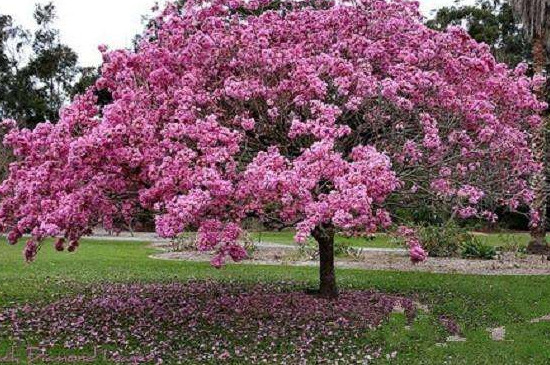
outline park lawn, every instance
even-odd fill
[[[407,329],[402,315],[396,314],[383,326],[369,335],[369,340],[384,344],[386,352],[397,351],[397,357],[391,364],[545,364],[550,361],[550,322],[530,323],[530,320],[550,313],[550,276],[485,276],[351,270],[339,269],[337,275],[340,288],[371,289],[413,296],[431,308],[430,313],[421,313],[413,325]],[[233,280],[245,282],[294,281],[301,287],[315,287],[317,279],[317,269],[310,267],[228,265],[219,271],[204,263],[154,260],[147,257],[154,252],[146,243],[122,242],[84,241],[77,253],[55,253],[49,244],[43,248],[36,261],[31,266],[24,263],[21,255],[22,245],[10,246],[2,242],[0,246],[0,305],[9,306],[15,303],[52,301],[60,296],[79,293],[85,286],[108,282],[166,282],[196,279]],[[463,329],[467,342],[444,342],[445,334],[436,319],[442,314],[456,319]],[[506,326],[506,341],[497,342],[490,340],[486,328]],[[9,344],[5,339],[0,341],[0,357],[7,351]],[[378,363],[390,362],[381,358]]]
[[[379,233],[369,237],[345,237],[338,234],[335,239],[336,243],[342,243],[348,246],[370,248],[397,248],[401,246],[389,235],[384,233]],[[489,234],[475,234],[478,239],[484,243],[496,247],[500,247],[508,245],[516,245],[519,247],[526,247],[530,238],[529,233],[493,233]],[[275,231],[251,232],[250,235],[254,242],[261,242],[283,244],[289,245],[294,244],[294,231],[288,230],[283,231]]]
[[[476,236],[483,242],[489,245],[496,247],[500,247],[508,245],[516,245],[516,244],[520,247],[527,247],[530,240],[530,233],[518,232],[520,233],[503,233],[481,234]]]

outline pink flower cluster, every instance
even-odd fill
[[[410,258],[413,263],[418,263],[426,260],[428,255],[426,251],[421,247],[420,241],[414,229],[408,227],[402,226],[397,229],[397,234],[403,238],[408,246],[409,246],[409,250]]]
[[[458,27],[438,33],[423,26],[415,1],[362,0],[352,3],[310,2],[285,3],[285,10],[268,1],[216,0],[207,2],[187,1],[183,7],[170,5],[150,24],[136,51],[101,49],[104,59],[101,76],[96,85],[63,110],[58,124],[43,123],[33,131],[12,129],[4,139],[18,158],[10,167],[10,174],[0,187],[0,227],[14,243],[23,233],[31,232],[35,243],[27,245],[26,256],[35,257],[34,245],[47,236],[63,237],[74,251],[80,238],[98,224],[113,230],[143,210],[155,216],[156,230],[162,237],[174,237],[187,229],[199,229],[197,245],[202,249],[217,252],[212,264],[219,267],[227,256],[239,261],[246,254],[237,244],[242,219],[252,216],[286,226],[297,226],[296,241],[303,241],[317,225],[331,225],[345,233],[372,232],[391,223],[385,200],[405,187],[410,192],[432,192],[439,197],[454,200],[465,216],[489,214],[476,208],[487,197],[513,208],[531,199],[526,178],[536,169],[529,146],[529,128],[541,123],[535,114],[545,106],[531,92],[536,83],[526,77],[523,65],[514,71],[495,61],[487,46],[478,44]],[[97,105],[94,91],[107,88],[114,100],[103,108]],[[423,257],[420,249],[410,251],[415,261]],[[5,121],[1,126],[13,128],[13,121]]]
[[[244,172],[243,179],[235,196],[242,204],[245,211],[253,211],[263,217],[270,213],[265,209],[271,209],[274,202],[281,205],[277,213],[279,218],[286,222],[298,221],[296,241],[302,242],[309,236],[315,227],[322,224],[331,223],[344,230],[359,230],[365,232],[374,232],[379,225],[387,227],[390,222],[387,212],[373,207],[383,203],[387,195],[397,188],[398,184],[397,178],[391,170],[391,165],[388,157],[379,153],[372,147],[359,146],[354,148],[349,156],[350,160],[346,161],[341,153],[336,152],[332,140],[315,143],[292,162],[281,154],[278,148],[272,148],[267,152],[260,152]]]

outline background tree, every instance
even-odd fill
[[[543,167],[541,171],[535,173],[532,180],[534,195],[534,199],[532,205],[532,213],[534,220],[531,231],[532,241],[529,245],[528,250],[533,253],[544,252],[548,251],[547,243],[545,238],[546,234],[546,220],[547,198],[548,194],[546,181],[547,165],[546,156],[548,148],[546,135],[547,131],[547,116],[545,115],[543,124],[538,128],[533,131],[532,148],[535,160]],[[532,42],[533,66],[535,74],[541,77],[545,77],[545,70],[547,66],[548,46],[550,43],[550,32],[549,28],[550,24],[549,14],[550,1],[546,0],[510,0],[515,11],[521,20],[525,33]],[[539,90],[539,98],[544,99],[544,89]]]
[[[77,55],[67,46],[60,42],[58,30],[53,27],[56,18],[55,7],[51,3],[44,5],[36,5],[34,16],[38,28],[34,33],[17,26],[9,15],[0,15],[0,118],[13,118],[22,127],[34,128],[38,123],[48,120],[55,123],[59,118],[59,111],[75,94],[83,91],[97,79],[97,71],[77,67]],[[0,180],[7,175],[7,168],[12,159],[12,155],[9,149],[2,147],[0,151]],[[100,102],[109,96],[104,95],[100,97]]]
[[[13,91],[15,84],[15,78],[14,71],[21,60],[21,51],[28,40],[28,34],[22,29],[14,25],[11,16],[7,15],[0,15],[0,118],[5,118],[15,116],[10,111],[10,101],[13,96]],[[0,180],[2,180],[7,176],[9,163],[12,161],[13,157],[9,148],[2,146],[0,148]]]
[[[524,36],[521,25],[514,15],[513,8],[507,1],[497,0],[477,0],[474,5],[458,5],[440,8],[436,13],[434,17],[425,22],[431,29],[444,30],[449,26],[460,26],[465,28],[471,37],[477,41],[489,45],[494,56],[500,61],[514,67],[521,62],[532,62],[531,43]]]
[[[52,3],[43,5],[36,5],[34,15],[37,26],[37,30],[33,33],[13,25],[11,19],[8,15],[0,16],[0,22],[2,38],[2,55],[0,59],[0,68],[2,83],[1,108],[0,112],[4,118],[13,118],[22,126],[33,128],[36,124],[48,120],[54,122],[58,120],[61,107],[69,101],[75,83],[82,77],[87,77],[87,71],[80,68],[77,64],[78,59],[76,53],[66,45],[62,44],[59,38],[59,31],[53,26],[56,18],[55,7]]]
[[[533,40],[539,26],[532,26],[532,22],[540,22],[545,10],[537,11],[538,19],[530,19],[535,13],[534,7],[543,6],[544,2],[517,2],[480,0],[474,5],[459,5],[442,8],[436,13],[435,17],[427,22],[428,26],[441,30],[450,25],[464,26],[473,38],[490,46],[493,54],[499,61],[504,62],[513,67],[520,62],[528,62],[531,66],[529,74],[547,72],[548,65],[546,61],[542,59],[543,54],[539,51],[543,44],[539,36],[537,58],[533,59]],[[548,223],[547,219],[548,211],[547,203],[548,197],[546,182],[549,170],[545,167],[543,172],[534,176],[533,183],[537,196],[532,207],[537,223],[531,226],[532,241],[528,249],[530,252],[537,253],[546,250],[544,237]],[[547,125],[536,133],[535,148],[538,152],[536,159],[546,167],[549,152],[547,147],[540,147],[546,144]],[[515,229],[527,227],[528,221],[516,214],[505,213],[502,221],[506,227],[510,226]],[[549,101],[548,87],[539,91],[539,98]],[[514,10],[523,15],[519,17],[514,15]],[[522,21],[527,23],[526,27],[522,26]]]
[[[13,91],[14,77],[19,65],[22,61],[23,48],[28,44],[28,33],[24,30],[14,25],[11,16],[7,15],[0,15],[0,94],[0,115],[4,118],[14,116],[9,107]]]

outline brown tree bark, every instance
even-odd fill
[[[320,274],[319,296],[326,298],[336,298],[338,295],[338,291],[336,283],[334,264],[334,238],[335,234],[334,229],[331,225],[325,225],[315,228],[312,234],[319,246]]]
[[[533,131],[532,149],[535,161],[541,163],[543,167],[542,171],[533,175],[532,180],[532,187],[534,194],[532,209],[537,212],[540,218],[540,223],[536,226],[531,228],[531,240],[527,249],[529,253],[537,254],[548,253],[548,246],[545,239],[546,233],[546,197],[547,199],[546,188],[546,128],[547,120],[546,115],[542,115],[543,122],[540,128]],[[543,74],[546,64],[546,50],[544,38],[544,34],[536,35],[533,39],[533,56],[534,60],[533,64],[535,73],[540,75]],[[544,99],[544,89],[541,89],[538,96],[541,100]]]

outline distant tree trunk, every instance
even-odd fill
[[[320,272],[320,277],[319,296],[326,298],[335,298],[338,296],[338,292],[336,282],[334,266],[334,238],[335,234],[333,225],[325,225],[315,228],[312,234],[318,243],[319,247]]]
[[[547,252],[548,249],[545,238],[546,234],[546,200],[547,196],[546,191],[546,128],[547,120],[546,115],[543,115],[543,122],[541,127],[533,131],[532,149],[534,158],[537,162],[541,163],[543,167],[542,171],[533,175],[532,184],[534,195],[533,203],[531,208],[539,214],[540,222],[538,225],[531,228],[531,241],[528,247],[528,252],[537,254]],[[535,74],[543,75],[546,64],[546,51],[544,34],[533,36],[533,55],[534,61],[533,63]],[[539,98],[544,100],[544,88],[539,93]]]

